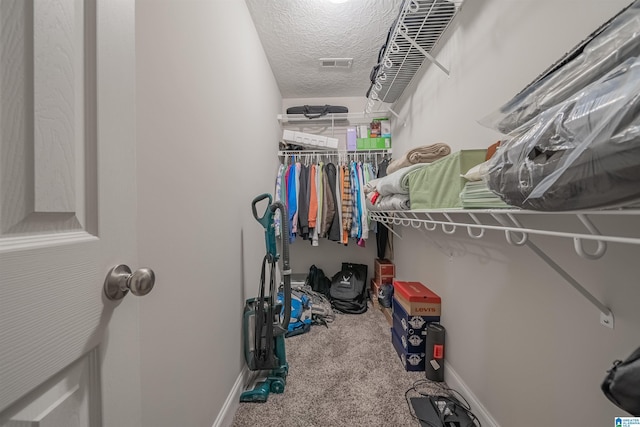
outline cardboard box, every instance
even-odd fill
[[[408,322],[405,317],[401,318],[397,314],[393,314],[393,331],[400,337],[402,346],[406,353],[425,353],[426,333],[426,328],[424,327],[414,329]]]
[[[390,327],[391,326],[393,325],[393,320],[392,309],[381,306],[379,306],[379,308],[383,313]]]
[[[380,259],[376,258],[374,261],[374,274],[376,278],[384,278],[391,277],[391,278],[395,277],[395,265],[390,260],[386,259]]]
[[[384,138],[390,138],[391,136],[391,126],[389,118],[376,118],[378,119],[374,119],[374,121],[380,122],[380,136]]]
[[[398,355],[405,370],[410,371],[425,371],[425,353],[407,353],[402,346],[402,342],[400,337],[396,334],[393,328],[391,330],[392,343]]]
[[[393,284],[394,277],[390,276],[386,277],[375,277],[376,283],[377,281],[379,285],[386,284]]]
[[[441,298],[436,294],[421,283],[417,282],[402,281],[394,280],[394,297],[403,308],[407,315],[416,316],[424,316],[437,317],[441,316]]]
[[[378,283],[373,277],[370,281],[370,290],[369,295],[374,307],[379,308],[381,308],[378,299],[379,284]]]

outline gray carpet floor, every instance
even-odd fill
[[[419,390],[426,394],[444,394],[441,383],[426,381],[425,372],[406,372],[391,342],[390,327],[382,312],[370,304],[367,313],[358,315],[336,314],[336,320],[327,327],[314,325],[308,333],[288,338],[285,341],[289,370],[285,392],[281,394],[271,394],[266,403],[241,403],[233,421],[233,427],[250,426],[306,427],[311,426],[420,426],[419,422],[412,416],[404,395],[416,381],[420,382]],[[409,396],[419,396],[415,391],[410,391]]]

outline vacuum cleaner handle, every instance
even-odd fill
[[[290,321],[291,311],[291,273],[289,249],[289,225],[287,209],[283,203],[278,200],[269,206],[273,215],[276,210],[280,210],[281,214],[282,234],[282,258],[283,266],[282,273],[284,286],[283,287],[284,306],[283,309],[284,311],[280,325],[283,331],[286,332]]]
[[[253,215],[256,220],[263,225],[266,230],[270,224],[267,221],[269,213],[274,210],[270,209],[272,203],[272,197],[270,193],[265,193],[254,198],[251,204]],[[257,204],[268,197],[268,203],[264,213],[262,217],[258,217],[257,208]]]
[[[254,218],[262,225],[265,230],[265,242],[267,254],[271,257],[271,260],[277,260],[278,258],[276,243],[273,215],[276,209],[272,201],[272,197],[270,193],[265,193],[253,199],[251,205]],[[259,217],[257,211],[257,204],[263,200],[268,198],[268,203],[262,216],[263,217]]]

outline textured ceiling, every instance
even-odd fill
[[[384,43],[389,29],[399,12],[402,0],[352,0],[337,4],[327,0],[245,0],[248,6],[283,98],[299,98],[360,96],[364,97],[369,87],[369,75],[377,60],[378,51]],[[320,58],[353,58],[352,67],[348,69],[320,67]]]

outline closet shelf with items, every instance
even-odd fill
[[[346,126],[362,124],[367,124],[374,118],[389,118],[389,113],[385,111],[371,111],[367,113],[363,112],[339,113],[331,113],[318,117],[309,118],[303,114],[280,114],[276,116],[281,125],[286,126],[325,125],[323,126]]]
[[[640,17],[640,0],[636,0],[591,34],[496,111],[482,121],[487,126],[506,135],[499,142],[489,147],[484,157],[481,150],[463,150],[408,173],[400,190],[409,194],[410,206],[405,210],[390,210],[369,213],[371,219],[391,227],[395,225],[431,231],[439,230],[451,236],[458,230],[472,239],[481,239],[487,230],[503,231],[508,243],[515,246],[526,246],[599,310],[601,324],[613,329],[614,319],[610,310],[529,238],[533,235],[572,239],[575,252],[589,261],[604,257],[609,243],[640,245],[640,228],[636,226],[640,213],[640,133],[637,124],[640,120],[640,36],[637,30]],[[489,149],[499,146],[493,154]],[[600,228],[614,231],[601,232]]]
[[[539,235],[572,239],[575,253],[588,260],[596,260],[604,256],[607,250],[607,243],[618,243],[640,245],[640,236],[630,236],[628,227],[621,233],[603,233],[590,219],[594,217],[623,217],[640,219],[640,209],[630,208],[613,209],[555,212],[546,212],[515,209],[459,209],[399,210],[379,212],[369,212],[370,219],[388,227],[393,234],[400,237],[393,229],[393,225],[429,231],[441,230],[444,234],[453,235],[460,229],[471,238],[478,239],[484,237],[486,230],[504,231],[506,242],[515,246],[526,246],[545,262],[600,311],[600,324],[610,328],[614,328],[614,320],[612,311],[594,296],[537,245],[530,240],[529,235]],[[581,223],[587,231],[567,231],[562,228],[552,227],[555,223],[552,219],[574,218],[576,223]],[[527,216],[547,216],[549,221],[544,221],[544,225],[523,226],[520,219]]]
[[[366,95],[367,99],[365,112],[371,112],[380,102],[393,103],[400,97],[426,59],[437,66],[448,75],[450,71],[430,54],[457,13],[463,2],[462,0],[405,0],[402,5],[398,16],[388,32],[386,43],[381,48],[378,55],[377,62],[370,75],[371,85]]]
[[[283,131],[283,139],[284,141],[318,149],[325,149],[334,150],[338,148],[338,138],[350,129],[357,129],[362,126],[370,125],[375,120],[389,122],[390,114],[381,110],[368,113],[361,112],[345,113],[327,113],[322,115],[308,116],[301,114],[278,114],[277,119]],[[334,138],[327,142],[326,138]],[[350,151],[355,151],[355,147]],[[381,147],[371,147],[374,148],[383,148]]]
[[[337,150],[353,152],[358,151],[364,151],[387,150],[391,148],[391,125],[390,118],[383,113],[379,115],[369,115],[362,113],[341,113],[335,114],[329,113],[298,121],[281,121],[282,114],[278,116],[283,129],[281,149],[299,151],[299,149],[308,149],[337,151]],[[342,116],[351,118],[338,119],[332,116]]]

